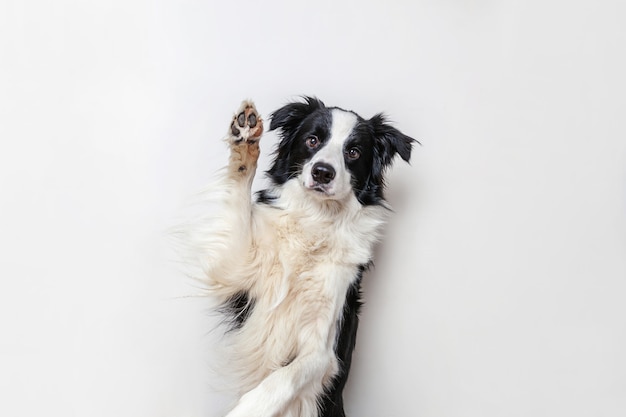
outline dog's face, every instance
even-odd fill
[[[337,108],[329,108],[315,98],[305,97],[305,102],[291,103],[277,110],[271,117],[270,130],[280,129],[281,141],[277,148],[275,160],[268,173],[275,184],[280,185],[295,178],[314,198],[343,200],[352,192],[362,205],[380,204],[383,200],[384,172],[397,153],[404,161],[409,161],[414,140],[386,123],[384,118],[380,113],[367,121],[353,112]]]

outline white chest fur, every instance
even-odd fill
[[[352,195],[345,201],[322,202],[314,199],[293,180],[284,185],[274,205],[254,205],[252,209],[252,244],[244,272],[249,283],[249,295],[254,301],[254,308],[243,326],[235,336],[234,352],[240,375],[246,382],[244,390],[254,387],[270,373],[289,362],[296,356],[312,352],[327,352],[328,362],[325,373],[328,379],[337,370],[333,353],[336,324],[340,317],[347,290],[357,276],[359,266],[369,262],[387,210],[382,207],[362,207]]]

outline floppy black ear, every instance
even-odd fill
[[[294,102],[286,105],[271,114],[270,130],[280,129],[280,135],[281,139],[279,145],[276,147],[274,160],[270,168],[267,172],[270,178],[277,184],[282,184],[295,175],[297,175],[297,167],[292,165],[291,160],[292,145],[296,138],[298,130],[305,118],[317,110],[325,108],[325,104],[316,98],[305,96],[303,102]]]
[[[383,114],[378,114],[369,119],[376,142],[376,147],[382,159],[384,165],[390,164],[397,153],[407,163],[410,159],[413,143],[419,143],[418,141],[402,133],[392,126],[388,124]]]
[[[293,132],[307,116],[316,110],[325,108],[324,103],[317,98],[305,96],[304,98],[305,102],[296,102],[288,104],[277,110],[271,114],[270,131],[281,128],[284,133],[288,134]]]

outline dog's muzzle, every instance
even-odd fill
[[[304,174],[303,183],[304,187],[309,190],[314,191],[316,196],[323,199],[331,198],[335,199],[338,195],[339,190],[342,197],[344,195],[341,181],[343,178],[333,165],[327,162],[318,161],[309,166],[305,166],[303,173]]]

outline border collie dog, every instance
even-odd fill
[[[256,169],[263,123],[252,102],[245,100],[236,112],[228,129],[229,161],[219,181],[214,199],[219,205],[218,215],[207,225],[192,231],[196,254],[202,261],[202,278],[210,293],[217,301],[229,327],[225,336],[228,343],[228,373],[236,377],[239,400],[226,417],[344,417],[342,394],[348,375],[357,332],[361,279],[372,260],[373,248],[379,238],[389,210],[383,195],[385,172],[397,154],[408,163],[414,141],[387,123],[381,113],[367,120],[353,112],[327,106],[317,98],[305,97],[302,101],[289,103],[272,114],[269,129],[279,131],[280,141],[267,174],[272,185],[251,198],[251,186]]]

